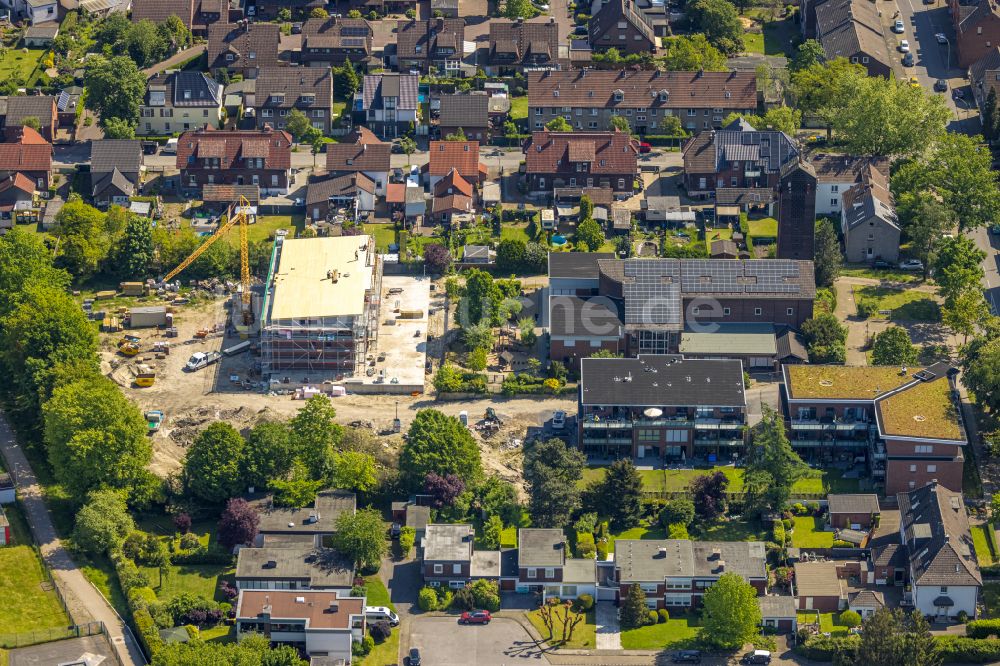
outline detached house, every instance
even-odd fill
[[[441,96],[438,129],[439,136],[443,138],[460,130],[468,140],[474,140],[485,144],[489,142],[492,133],[489,116],[489,97],[481,94],[454,94]]]
[[[300,59],[302,63],[311,67],[325,67],[338,66],[348,61],[361,64],[365,63],[372,55],[373,43],[373,30],[365,19],[344,18],[340,14],[326,19],[310,18],[304,22],[302,28],[302,45]]]
[[[559,68],[559,53],[560,43],[558,33],[559,28],[554,19],[545,22],[525,21],[519,18],[515,21],[496,19],[490,21],[488,64],[484,69],[490,75],[503,75],[516,73],[528,68],[534,71],[545,68]]]
[[[312,126],[326,135],[330,133],[332,118],[333,80],[329,68],[313,68],[267,67],[261,69],[257,78],[254,98],[257,116],[258,130],[270,125],[280,130],[286,127],[288,116],[294,109],[306,115]]]
[[[609,187],[617,193],[631,193],[634,189],[634,182],[638,173],[639,143],[626,132],[558,132],[543,131],[534,133],[524,146],[527,178],[530,192],[549,192],[552,188],[599,187]]]
[[[326,145],[326,170],[331,174],[340,175],[354,173],[362,173],[372,181],[377,195],[384,196],[389,177],[391,158],[391,144],[380,140],[366,127],[358,125],[351,133],[343,137],[340,142]]]
[[[137,140],[115,140],[106,139],[91,141],[91,197],[97,207],[105,208],[111,205],[128,206],[130,197],[136,194],[141,184],[143,165],[141,142]]]
[[[426,74],[432,66],[442,76],[458,76],[461,71],[465,26],[464,19],[433,18],[429,20],[419,20],[401,21],[397,23],[397,55],[399,72],[416,70]]]
[[[870,164],[863,171],[859,183],[849,188],[843,195],[843,208],[841,214],[841,228],[846,260],[857,263],[879,260],[894,262],[898,261],[901,229],[897,218],[887,176]]]
[[[292,136],[286,132],[267,128],[256,131],[215,131],[208,128],[184,133],[179,137],[176,164],[181,173],[181,188],[196,191],[206,184],[260,185],[262,195],[285,194],[292,181],[291,164],[291,152]]]
[[[353,109],[356,122],[369,128],[377,135],[385,139],[389,139],[404,135],[414,125],[419,121],[418,75],[409,74],[384,73],[364,76],[362,88],[355,96]]]
[[[434,190],[439,180],[448,176],[453,170],[466,181],[477,186],[487,178],[487,167],[479,162],[479,141],[431,141],[428,148],[429,158],[428,164],[423,169],[428,179],[430,190]]]
[[[591,48],[595,51],[605,51],[611,48],[617,49],[622,55],[648,53],[654,52],[659,45],[659,39],[655,34],[653,25],[639,9],[633,0],[597,0],[594,5],[599,8],[594,11],[589,23],[589,35]]]
[[[223,86],[210,77],[200,72],[186,71],[173,71],[166,73],[158,73],[149,79],[145,96],[140,107],[140,120],[135,132],[140,135],[169,135],[177,132],[208,127],[218,128],[222,122]]]
[[[944,487],[934,480],[925,486],[897,494],[901,518],[900,537],[906,551],[913,606],[925,615],[944,621],[956,617],[962,610],[971,618],[976,618],[977,600],[982,581],[962,494]]]
[[[452,169],[445,177],[438,180],[433,189],[432,210],[434,221],[444,224],[450,224],[454,216],[463,215],[469,216],[473,211],[474,187],[460,175],[456,169]]]
[[[246,79],[255,79],[260,68],[277,66],[279,62],[280,25],[276,23],[253,23],[245,20],[236,24],[224,23],[216,23],[209,26],[208,35],[207,61],[210,72],[216,74],[223,69],[230,74],[240,74]]]
[[[16,134],[27,118],[34,118],[38,120],[39,126],[38,134],[48,142],[53,142],[58,124],[58,112],[55,96],[45,95],[20,95],[6,98],[6,115],[5,126],[8,134],[12,132]]]

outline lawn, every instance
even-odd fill
[[[987,524],[975,525],[970,528],[977,559],[981,566],[994,564],[997,560],[997,554],[993,551],[987,531],[993,529],[992,524],[986,523]]]
[[[985,609],[983,618],[996,618],[1000,617],[1000,583],[992,582],[994,583],[984,583],[982,587],[982,598]]]
[[[383,253],[388,252],[389,246],[398,242],[397,231],[394,224],[363,224],[364,231],[370,235],[374,236],[378,251]]]
[[[8,80],[12,78],[23,81],[29,87],[35,82],[27,80],[32,73],[45,53],[45,49],[27,49],[26,53],[21,49],[10,48],[6,52],[0,60],[0,80]]]
[[[757,33],[745,32],[743,35],[744,46],[747,53],[764,54],[765,42],[763,33]]]
[[[230,643],[235,641],[235,626],[230,626],[223,623],[210,628],[200,629],[199,636],[204,642]]]
[[[391,637],[381,643],[377,643],[370,654],[362,658],[355,658],[353,663],[365,666],[386,666],[399,663],[399,627],[392,630]],[[386,606],[395,612],[395,608],[391,601],[389,592],[377,574],[366,577],[365,587],[366,593],[366,606]]]
[[[276,231],[280,229],[289,229],[289,237],[293,236],[304,227],[305,215],[262,215],[257,218],[257,223],[248,227],[248,239],[251,243],[256,241],[273,239]],[[229,238],[231,243],[239,243],[239,235],[230,233]]]
[[[832,548],[834,537],[833,532],[823,531],[824,523],[822,519],[811,516],[796,516],[794,520],[794,531],[792,535],[792,546],[800,548]]]
[[[528,113],[528,96],[522,96],[520,97],[511,97],[511,103],[510,116],[511,120],[516,121],[522,119],[527,119]]]
[[[640,540],[649,540],[666,539],[667,537],[665,530],[659,523],[645,524],[629,529],[617,534],[611,534],[608,538],[608,551],[613,554],[615,541],[619,539]]]
[[[895,321],[899,320],[914,321],[939,321],[941,317],[939,305],[930,294],[921,291],[869,286],[857,286],[853,287],[855,303],[864,298],[874,299],[878,300],[878,310],[891,310],[890,318]]]
[[[549,642],[562,648],[573,649],[594,649],[596,645],[596,633],[595,614],[593,610],[587,612],[585,620],[575,626],[571,639],[565,642],[561,640],[563,629],[563,615],[566,609],[557,607],[553,613],[553,637]],[[526,613],[526,616],[533,626],[543,638],[548,637],[549,633],[542,620],[539,608]],[[570,619],[574,619],[577,614],[570,611]]]
[[[842,276],[863,278],[902,283],[918,282],[922,278],[922,274],[918,272],[893,270],[877,270],[865,265],[850,265],[842,268],[841,273]]]
[[[161,581],[158,568],[149,567],[138,567],[146,575],[159,600],[166,601],[183,593],[187,593],[210,599],[223,600],[216,597],[220,580],[235,573],[235,569],[228,565],[171,565]]]
[[[622,630],[621,635],[622,649],[643,650],[678,649],[696,647],[699,628],[699,620],[695,615],[672,614],[668,622],[649,625],[636,629]]]
[[[501,229],[501,240],[511,239],[524,241],[526,243],[532,240],[527,231],[528,225],[524,225],[504,224]]]
[[[517,540],[518,528],[515,526],[510,526],[504,528],[501,534],[501,548],[517,548]]]
[[[674,492],[686,490],[694,478],[719,471],[723,472],[729,480],[728,491],[739,492],[743,487],[743,470],[732,466],[720,466],[712,468],[639,470],[643,480],[644,491],[653,492]],[[806,476],[795,483],[791,493],[810,494],[820,494],[828,492],[850,493],[858,491],[858,480],[850,478],[845,479],[828,470],[809,470]],[[604,467],[591,467],[584,470],[581,486],[591,481],[603,479],[605,472]]]
[[[347,106],[345,102],[333,102],[331,109],[331,118],[335,118],[339,117],[343,113]]]
[[[838,613],[819,613],[820,620],[819,624],[821,632],[833,634],[846,634],[848,631],[848,627],[840,624]],[[800,626],[807,624],[815,624],[816,612],[800,612],[798,615],[798,622]]]
[[[0,548],[0,594],[4,600],[0,613],[0,632],[6,634],[65,627],[70,623],[44,570],[42,562],[33,546],[28,528],[18,505],[8,505],[5,510],[10,524],[14,545]]]
[[[366,593],[366,605],[371,606],[384,606],[389,608],[394,611],[395,608],[390,599],[389,592],[377,574],[366,577],[365,587]]]
[[[766,218],[748,220],[749,230],[749,235],[754,238],[777,238],[777,221],[773,218],[768,217]]]
[[[689,528],[689,533],[692,539],[703,541],[766,541],[770,539],[770,530],[762,528],[759,523],[739,520],[728,520],[710,525]]]
[[[110,602],[117,612],[123,616],[127,616],[130,611],[124,594],[121,589],[120,584],[111,561],[105,556],[89,557],[76,553],[75,557],[84,575]]]

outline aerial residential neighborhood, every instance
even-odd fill
[[[804,0],[786,5],[755,0],[295,0],[0,0],[0,389],[0,665],[307,666],[770,664],[942,665],[1000,662],[1000,104],[1000,10],[991,0]]]

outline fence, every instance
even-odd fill
[[[9,649],[66,639],[97,635],[106,632],[102,622],[92,622],[84,625],[71,625],[67,627],[62,627],[34,630],[29,632],[13,633],[0,633],[0,647]],[[118,663],[117,659],[113,659],[110,666]]]

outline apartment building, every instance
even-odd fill
[[[280,130],[285,129],[289,115],[294,109],[306,115],[311,125],[326,135],[332,130],[333,80],[329,69],[314,67],[306,68],[268,67],[259,70],[254,97],[258,129],[270,126]]]
[[[659,45],[659,37],[655,34],[653,24],[639,8],[634,0],[599,0],[589,22],[589,38],[591,48],[595,51],[606,51],[610,48],[615,48],[623,55],[649,53],[655,52]]]
[[[817,181],[815,203],[815,215],[839,218],[843,209],[843,197],[847,190],[860,181],[868,166],[872,166],[884,175],[888,177],[889,161],[884,157],[867,157],[830,153],[817,153],[809,155],[808,160],[816,174]]]
[[[440,76],[458,76],[461,71],[465,26],[465,19],[432,18],[428,20],[398,21],[397,26],[397,55],[399,71],[411,71],[416,70],[426,74],[433,66]]]
[[[302,46],[300,54],[300,62],[310,67],[319,67],[323,68],[342,65],[347,62],[363,64],[371,57],[373,50],[373,31],[369,23],[363,19],[345,18],[339,15],[327,18],[309,18],[302,25]]]
[[[756,110],[758,102],[756,75],[752,72],[670,72],[655,70],[630,70],[612,71],[582,69],[567,71],[527,71],[529,118],[529,129],[540,130],[557,115],[562,115],[578,130],[611,130],[611,117],[618,115],[626,118],[634,132],[640,134],[658,134],[664,117],[677,116],[686,130],[693,131],[720,127],[724,118],[731,113],[751,114]]]
[[[183,190],[196,191],[206,184],[249,185],[259,185],[263,194],[285,194],[293,180],[291,169],[291,135],[285,131],[278,131],[268,127],[257,131],[222,131],[205,128],[183,133],[178,140],[176,164],[181,173],[181,186]]]
[[[743,449],[743,429],[746,424],[746,400],[744,391],[742,362],[732,359],[686,359],[681,355],[659,354],[641,354],[635,358],[583,358],[580,363],[579,402],[579,438],[581,450],[588,455],[603,458],[633,457],[676,461],[711,455],[727,458]]]
[[[894,494],[922,487],[933,481],[956,492],[962,490],[963,449],[967,442],[964,423],[955,398],[955,369],[944,363],[937,363],[927,368],[805,365],[790,365],[783,368],[784,386],[783,399],[786,403],[791,444],[805,459],[821,461],[866,461],[873,480],[884,488],[885,494]]]
[[[559,28],[552,17],[548,22],[494,19],[489,22],[489,49],[487,59],[486,72],[491,75],[507,75],[521,72],[528,68],[535,71],[545,68],[559,69],[559,53],[560,45],[558,33]]]
[[[188,71],[169,71],[155,74],[147,82],[146,94],[140,107],[140,117],[136,130],[137,135],[163,136],[206,127],[219,128],[223,117],[223,86],[212,78],[200,72]]]
[[[632,194],[639,171],[638,164],[639,142],[626,133],[618,131],[606,132],[563,132],[535,131],[525,143],[523,150],[525,155],[525,172],[529,191],[547,193],[554,188],[597,187],[609,187],[617,193]]]
[[[761,542],[718,542],[679,540],[645,540],[617,539],[615,543],[613,584],[617,587],[616,600],[624,599],[632,585],[639,584],[646,596],[646,604],[650,609],[691,608],[698,607],[705,592],[725,573],[738,573],[761,595],[766,594],[768,578],[765,545]]]

